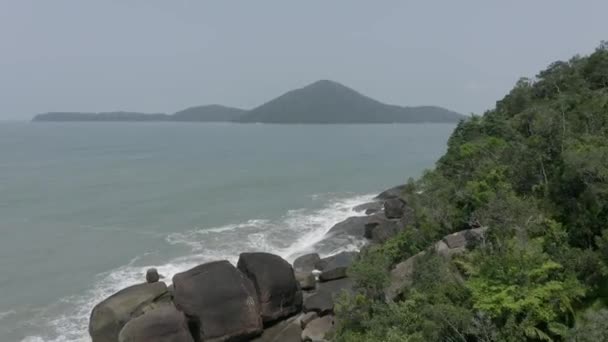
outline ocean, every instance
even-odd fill
[[[44,342],[90,341],[87,330],[90,311],[95,304],[120,289],[145,280],[145,269],[155,266],[168,282],[173,274],[208,261],[226,259],[236,263],[239,252],[264,251],[278,254],[290,261],[309,250],[333,224],[355,214],[351,207],[369,200],[385,188],[406,182],[409,177],[418,177],[445,152],[447,140],[455,124],[342,125],[287,125],[203,123],[47,123],[0,122],[0,305],[0,341]],[[357,249],[356,244],[342,249]]]

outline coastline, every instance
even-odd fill
[[[359,196],[354,200],[343,202],[341,206],[348,205],[348,214],[321,229],[300,237],[299,241],[292,242],[290,247],[280,251],[266,251],[262,250],[258,252],[271,252],[278,257],[294,265],[292,269],[300,287],[307,288],[302,291],[304,298],[303,305],[296,310],[296,316],[304,311],[317,312],[316,308],[312,310],[309,298],[324,297],[320,306],[331,306],[329,310],[323,309],[318,312],[318,316],[326,317],[333,317],[333,302],[332,297],[344,290],[353,291],[353,282],[346,276],[346,269],[348,265],[342,264],[337,267],[338,273],[327,279],[323,279],[322,272],[315,271],[316,276],[314,282],[315,286],[311,288],[309,276],[313,270],[310,266],[306,275],[302,275],[297,265],[300,258],[316,254],[318,259],[327,262],[336,257],[347,256],[346,264],[352,263],[358,252],[365,245],[377,242],[377,237],[371,235],[369,226],[379,230],[385,230],[385,234],[391,235],[398,233],[397,224],[403,217],[395,217],[387,218],[384,213],[385,201],[397,198],[399,186],[383,192],[377,196],[371,195]],[[180,265],[171,271],[161,266],[157,268],[159,274],[168,276],[160,279],[166,283],[170,292],[173,286],[171,276],[177,272],[198,267],[194,261]],[[140,272],[140,279],[130,279],[132,284],[126,284],[122,279],[121,284],[127,285],[136,284],[146,280]],[[239,265],[240,261],[236,262],[238,255],[228,260],[234,266]],[[293,322],[293,315],[289,315],[286,320],[279,320],[278,323]],[[112,294],[105,291],[106,297],[111,298]],[[239,228],[225,227],[223,231]],[[265,331],[263,337],[270,333]],[[207,260],[203,265],[211,263]],[[279,324],[273,324],[269,329]],[[335,269],[329,273],[336,273]],[[93,342],[98,341],[94,337]]]

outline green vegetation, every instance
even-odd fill
[[[400,235],[382,245],[371,248],[350,271],[360,290],[358,295],[342,297],[336,309],[340,324],[336,339],[344,341],[608,341],[608,159],[608,43],[602,43],[593,54],[585,57],[576,56],[567,62],[555,62],[533,79],[522,79],[505,98],[498,102],[495,109],[461,122],[449,140],[447,153],[439,160],[435,169],[416,181],[411,180],[403,196],[414,210],[412,221]],[[387,303],[379,294],[388,281],[387,274],[391,266],[426,249],[447,234],[478,225],[489,227],[486,239],[464,254],[448,259],[430,251],[417,258],[412,283],[395,302]]]

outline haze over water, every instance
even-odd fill
[[[335,223],[355,214],[350,209],[384,189],[420,175],[423,169],[431,167],[445,149],[447,138],[455,126],[450,124],[380,125],[273,125],[148,123],[144,124],[114,123],[81,124],[0,123],[0,291],[11,295],[0,297],[0,341],[88,341],[87,327],[90,310],[100,300],[125,286],[143,281],[145,268],[155,266],[167,277],[200,263],[224,258],[235,262],[239,252],[258,250],[277,253],[289,259],[305,251]]]

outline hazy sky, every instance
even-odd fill
[[[217,103],[249,109],[287,91],[320,79],[333,79],[384,102],[403,105],[439,105],[464,113],[481,112],[491,107],[522,76],[532,76],[553,61],[591,52],[602,39],[608,40],[608,1],[524,0],[367,1],[344,0],[267,1],[121,0],[0,0],[0,119],[29,119],[36,113],[50,111],[100,111],[123,110],[153,112],[172,112],[193,105]]]

